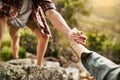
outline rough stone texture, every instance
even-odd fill
[[[27,73],[23,68],[22,66],[18,65],[14,65],[6,63],[1,63],[0,66],[0,79],[3,80],[27,80]]]
[[[29,59],[21,59],[23,60],[19,59],[21,60],[14,60],[7,62],[0,62],[0,80],[69,80],[67,75],[64,69],[58,66],[60,65],[57,63],[56,62],[54,67],[54,64],[55,63],[50,63],[53,65],[52,67],[50,66],[42,66],[44,67],[36,66],[35,64],[35,60]]]
[[[34,64],[34,59],[33,61],[29,59],[25,60],[16,60],[15,62],[15,60],[4,63],[2,63],[4,62],[0,63],[0,80],[68,80],[68,78],[63,68],[57,67],[49,67],[45,66],[43,67],[37,66],[32,64],[32,61]],[[25,63],[28,62],[27,64]]]

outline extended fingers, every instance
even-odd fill
[[[80,75],[80,80],[97,80],[87,72],[81,72]]]
[[[87,36],[81,31],[79,31],[75,29],[73,29],[73,32],[71,36],[74,41],[85,46],[86,44]]]

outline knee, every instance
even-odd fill
[[[50,38],[50,36],[45,34],[44,34],[37,36],[41,39],[40,40],[48,41]]]
[[[40,37],[44,40],[49,40],[50,36],[48,35],[43,35]]]

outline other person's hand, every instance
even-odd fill
[[[90,73],[83,71],[85,72],[81,72],[80,75],[80,80],[97,80],[89,74]]]
[[[78,30],[75,28],[73,28],[69,36],[69,39],[72,39],[76,42],[85,46],[86,44],[87,37],[86,36],[83,32]]]

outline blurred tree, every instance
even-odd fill
[[[36,50],[37,46],[36,48],[37,44],[37,37],[33,34],[31,30],[26,29],[25,28],[23,32],[21,32],[20,42],[20,46],[28,52],[35,54],[36,54]]]
[[[88,6],[87,3],[88,0],[58,0],[57,7],[58,10],[62,15],[65,19],[69,26],[70,24],[70,27],[77,27],[78,26],[78,22],[76,21],[79,21],[75,18],[75,14],[78,12],[79,12],[84,15],[89,15],[90,13],[91,8],[90,10],[91,7],[86,7]]]
[[[112,40],[108,38],[109,37],[104,34],[105,33],[99,32],[88,32],[87,35],[88,37],[87,48],[93,51],[95,51],[106,57],[119,64],[120,62],[120,42],[119,41],[117,42],[116,40]]]

